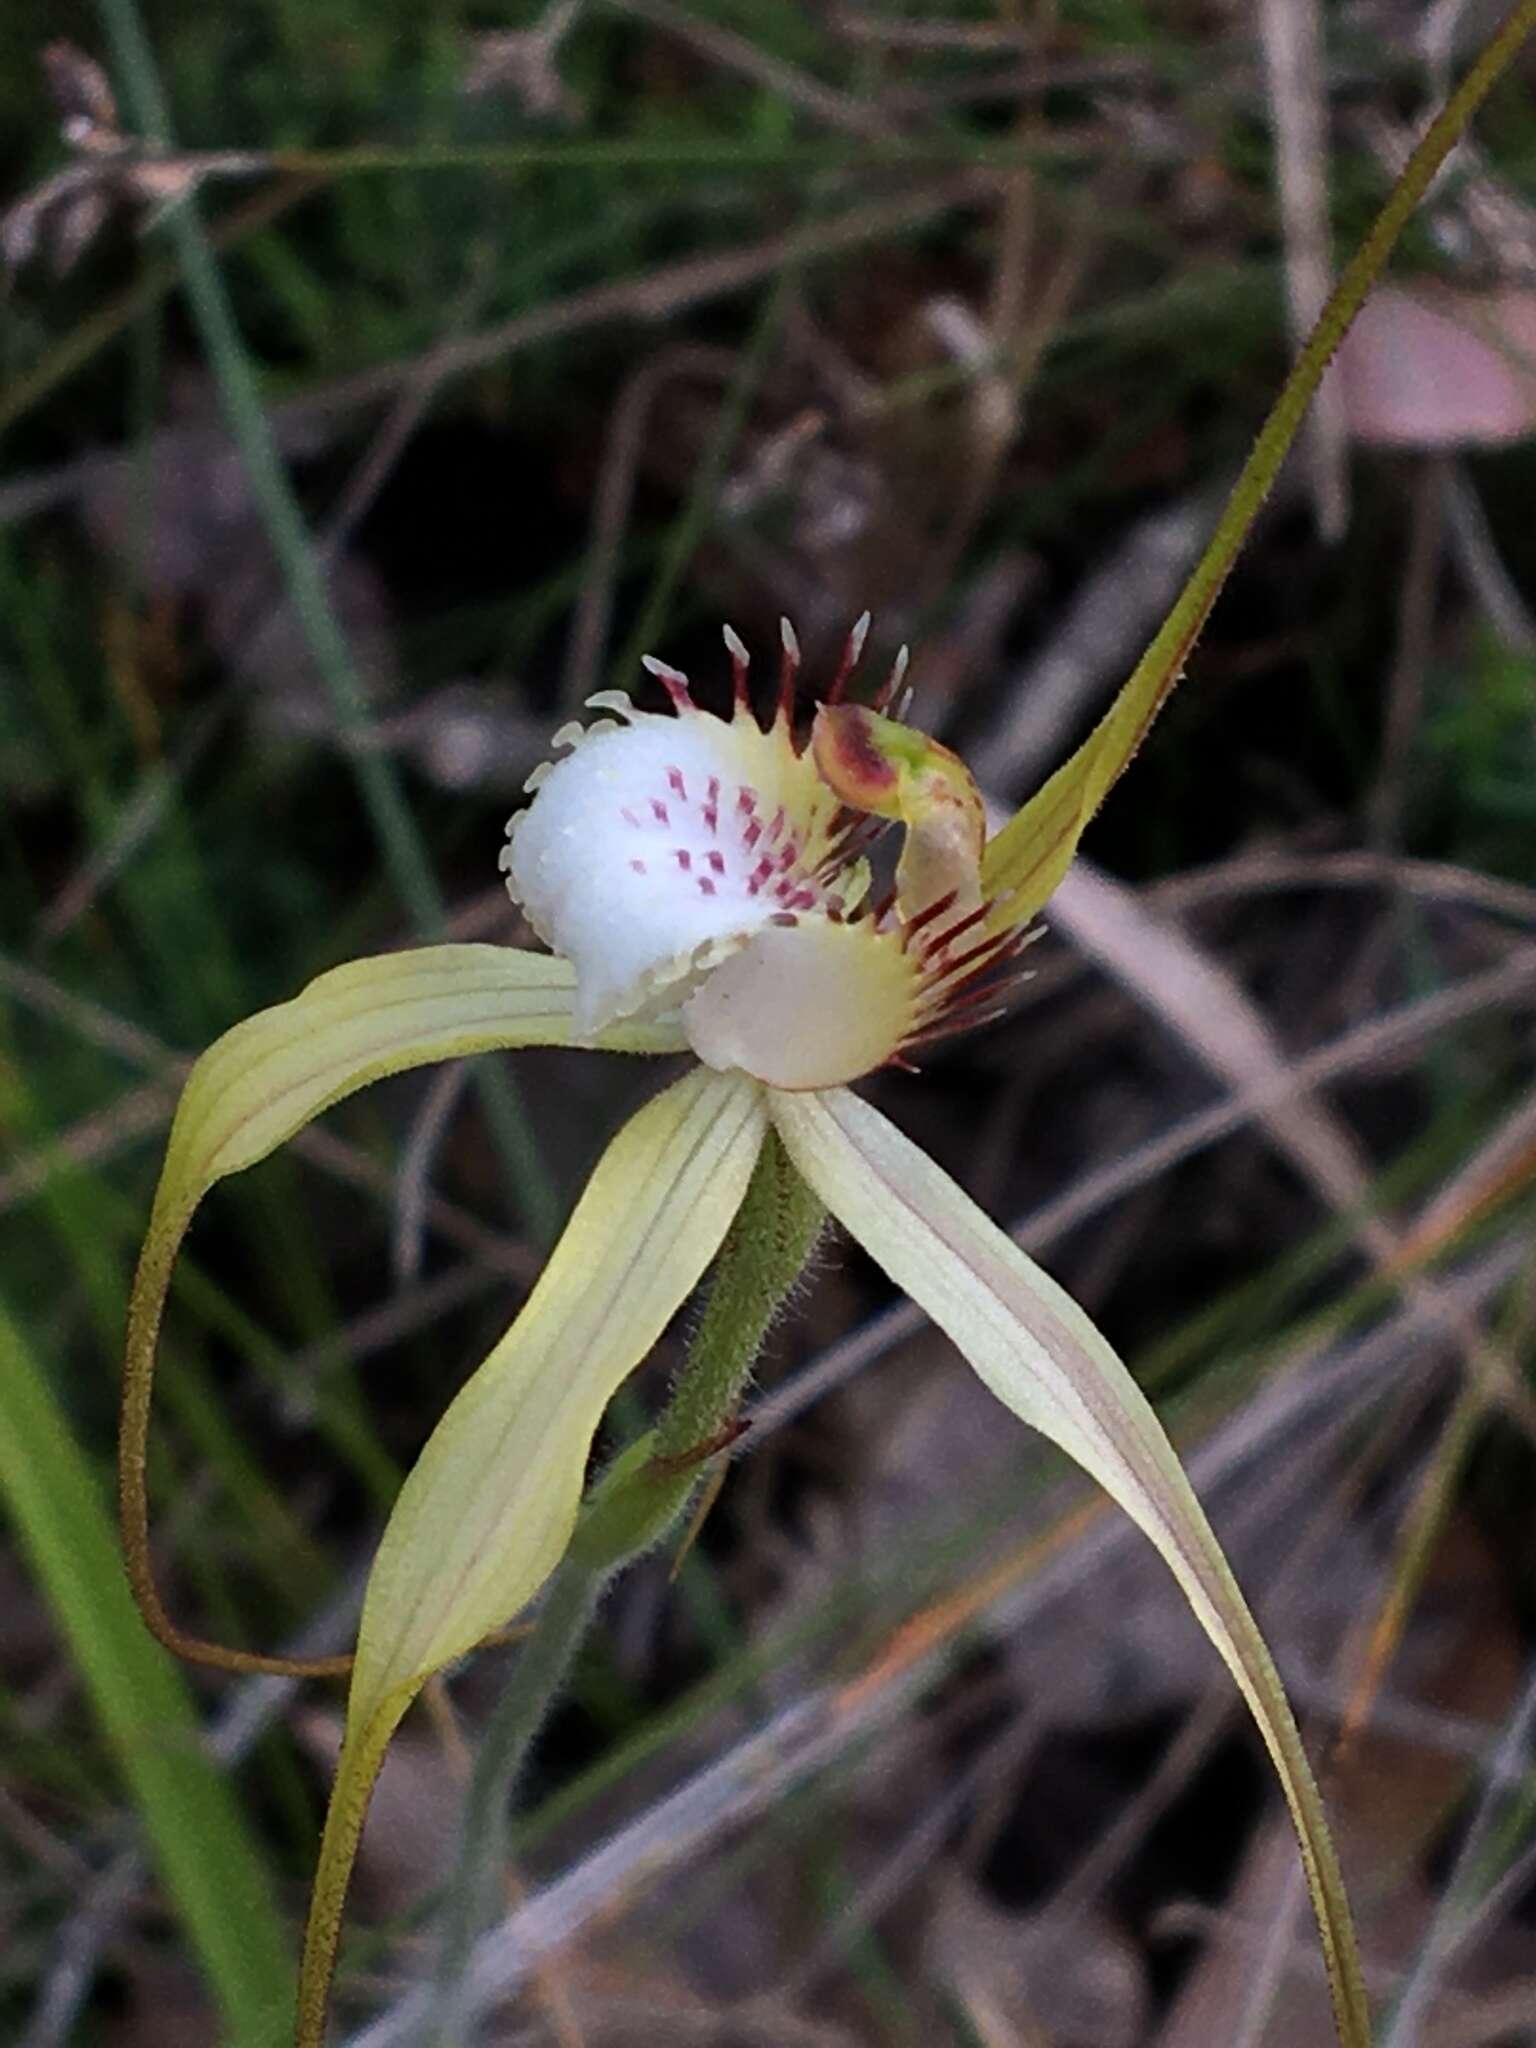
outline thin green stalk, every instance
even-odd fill
[[[1473,116],[1536,25],[1536,0],[1519,0],[1421,137],[1371,228],[1346,266],[1297,358],[1240,472],[1210,541],[1147,649],[1092,732],[987,846],[983,875],[988,895],[1010,899],[1010,918],[1044,904],[1069,866],[1084,828],[1134,755],[1176,683],[1283,463],[1326,368],[1388,260],[1404,226]]]
[[[715,1267],[710,1291],[687,1357],[658,1425],[615,1459],[588,1496],[575,1538],[552,1584],[483,1739],[467,1797],[459,1863],[447,1897],[430,2038],[440,2048],[459,2048],[466,2037],[465,1990],[472,1943],[493,1907],[493,1886],[507,1863],[510,1802],[534,1741],[574,1662],[605,1585],[626,1563],[661,1540],[684,1513],[702,1478],[727,1445],[740,1400],[768,1329],[801,1275],[826,1217],[771,1131]]]
[[[716,136],[653,138],[643,136],[502,143],[353,144],[327,148],[289,148],[253,153],[275,171],[328,178],[404,171],[648,170],[760,172],[766,175],[797,176],[874,167],[928,169],[970,164],[1009,171],[1086,155],[1088,146],[1082,139],[1046,137],[1029,144],[960,135],[820,142],[813,139],[755,141],[727,133]]]
[[[606,1574],[596,1566],[569,1555],[557,1571],[481,1743],[466,1797],[458,1866],[447,1897],[436,1983],[436,2008],[429,2037],[440,2048],[452,2048],[465,2039],[467,1966],[475,1938],[496,1907],[495,1888],[509,1861],[510,1801],[553,1701],[563,1689],[597,1606]]]
[[[290,601],[333,705],[350,763],[396,891],[419,935],[440,937],[446,926],[445,903],[392,764],[369,740],[368,707],[348,644],[332,606],[320,562],[283,466],[225,287],[191,197],[165,215],[193,313],[245,470],[252,499],[267,531]],[[559,1200],[529,1131],[514,1083],[502,1069],[479,1063],[475,1076],[487,1118],[530,1227],[542,1242],[551,1240],[559,1222]],[[136,0],[98,0],[99,10],[118,65],[131,115],[145,138],[163,146],[172,141],[168,109]]]
[[[1255,442],[1207,548],[1126,686],[1125,696],[1134,696],[1140,676],[1166,676],[1169,689],[1213,606],[1287,454],[1326,369],[1360,307],[1381,274],[1401,232],[1474,113],[1536,25],[1536,0],[1520,0],[1485,46],[1421,138],[1375,221],[1347,264],[1293,366]]]
[[[734,1418],[742,1392],[771,1325],[802,1274],[825,1222],[825,1210],[790,1162],[777,1135],[770,1130],[739,1213],[727,1237],[685,1367],[679,1376],[655,1432],[654,1453],[659,1464],[678,1460],[715,1441]]]

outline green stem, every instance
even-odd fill
[[[1158,678],[1161,692],[1144,725],[1172,687],[1239,554],[1249,530],[1273,484],[1332,357],[1387,262],[1401,232],[1479,106],[1536,25],[1536,0],[1519,0],[1421,137],[1371,228],[1346,265],[1271,408],[1206,549],[1121,694],[1134,699],[1143,676]]]
[[[714,1269],[710,1291],[687,1357],[658,1424],[614,1459],[588,1495],[571,1547],[557,1572],[483,1738],[469,1789],[459,1862],[447,1897],[430,2036],[438,2048],[457,2048],[466,2039],[465,1985],[473,1941],[494,1906],[493,1887],[507,1860],[510,1801],[534,1741],[570,1671],[606,1583],[628,1562],[660,1541],[682,1516],[706,1472],[725,1449],[744,1388],[772,1321],[797,1283],[826,1217],[771,1131]]]
[[[655,1433],[655,1456],[662,1461],[679,1459],[714,1441],[733,1419],[744,1387],[770,1325],[799,1280],[824,1225],[825,1210],[792,1165],[776,1133],[770,1129],[740,1209],[723,1246],[712,1285],[689,1354]]]
[[[475,1936],[495,1911],[494,1887],[508,1865],[511,1800],[533,1744],[575,1661],[600,1596],[605,1574],[570,1555],[558,1569],[479,1747],[466,1799],[458,1867],[447,1898],[435,1988],[436,2006],[429,2037],[440,2048],[454,2048],[465,2039],[468,2017],[464,2007],[468,1963]]]
[[[348,643],[332,605],[323,570],[285,471],[224,283],[191,196],[169,208],[165,216],[193,314],[247,478],[252,500],[268,535],[289,600],[330,698],[352,771],[397,894],[419,935],[431,939],[444,933],[445,903],[392,763],[370,740],[368,704]],[[481,1065],[475,1076],[490,1127],[529,1225],[542,1242],[552,1240],[559,1223],[559,1201],[530,1134],[513,1082],[501,1069]],[[146,138],[164,146],[172,140],[168,109],[136,0],[97,0],[119,70],[131,118]]]

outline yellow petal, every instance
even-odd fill
[[[609,1145],[527,1303],[512,1326],[450,1406],[402,1489],[375,1560],[365,1598],[343,1747],[317,1877],[300,1992],[303,2041],[318,2040],[343,1897],[371,1785],[390,1735],[425,1678],[472,1646],[531,1599],[566,1549],[574,1528],[588,1454],[604,1409],[619,1384],[649,1352],[716,1252],[743,1197],[767,1127],[762,1090],[745,1077],[697,1070],[641,1110]]]
[[[1035,915],[1054,892],[1072,862],[1082,836],[1107,793],[1129,763],[1173,686],[1208,610],[1208,602],[1175,650],[1166,647],[1167,627],[1161,631],[1100,722],[1085,741],[987,845],[982,862],[982,893],[996,905],[988,922],[991,929],[1024,924]]]
[[[946,1333],[1002,1402],[1079,1462],[1143,1530],[1163,1556],[1251,1708],[1290,1805],[1323,1942],[1340,2037],[1351,2048],[1369,2048],[1369,2022],[1348,1904],[1317,1789],[1278,1675],[1215,1537],[1152,1408],[1117,1355],[1075,1302],[1013,1243],[932,1160],[869,1105],[841,1089],[820,1095],[774,1096],[772,1114],[787,1150],[812,1189],[882,1268]]]
[[[488,1050],[570,1042],[574,976],[567,962],[515,949],[488,945],[443,945],[356,961],[320,976],[292,1000],[249,1018],[221,1037],[194,1065],[179,1102],[130,1304],[120,1443],[120,1479],[125,1545],[136,1594],[156,1634],[184,1654],[197,1656],[207,1649],[180,1635],[163,1612],[150,1578],[144,1524],[144,1469],[156,1343],[174,1260],[196,1205],[216,1181],[263,1158],[320,1112],[370,1081],[426,1063]],[[674,1024],[621,1025],[599,1036],[599,1044],[618,1051],[671,1051],[686,1043]],[[216,1661],[262,1669],[266,1660],[234,1656]]]
[[[482,944],[436,946],[356,960],[321,975],[292,1000],[256,1014],[228,1031],[198,1060],[189,1077],[174,1122],[162,1184],[175,1179],[178,1199],[264,1157],[309,1120],[364,1084],[422,1064],[489,1050],[570,1043],[575,973],[567,961],[514,948]],[[604,1049],[649,1052],[677,1050],[685,1043],[675,1027],[654,1023],[602,1035]]]
[[[767,929],[709,973],[683,1005],[680,1017],[694,1051],[706,1064],[720,1070],[738,1068],[775,1089],[820,1089],[857,1078],[892,1060],[915,1026],[921,982],[917,958],[906,949],[897,930],[878,932],[870,920],[842,924],[812,917]]]
[[[640,1111],[614,1140],[594,1172],[551,1258],[514,1323],[452,1403],[402,1488],[375,1560],[362,1615],[349,1718],[365,1717],[396,1687],[415,1684],[480,1640],[530,1599],[565,1549],[574,1523],[587,1456],[604,1408],[620,1383],[649,1352],[714,1255],[741,1201],[766,1129],[762,1090],[743,1076],[694,1071]]]

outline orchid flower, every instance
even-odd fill
[[[785,622],[777,709],[765,729],[749,706],[747,649],[727,628],[735,701],[728,717],[698,707],[679,671],[648,660],[672,704],[654,713],[609,690],[589,700],[598,717],[555,734],[561,757],[536,769],[501,856],[509,891],[551,953],[490,945],[439,945],[358,962],[324,974],[295,999],[240,1023],[197,1062],[178,1110],[137,1295],[133,1347],[147,1356],[174,1253],[196,1202],[213,1181],[262,1157],[322,1110],[370,1080],[443,1058],[542,1043],[631,1055],[690,1055],[694,1065],[637,1113],[609,1145],[520,1315],[449,1407],[401,1490],[371,1570],[352,1669],[346,1740],[323,1858],[348,1865],[383,1747],[423,1683],[527,1606],[571,1544],[591,1449],[609,1398],[651,1350],[721,1247],[770,1129],[825,1209],[950,1338],[1001,1402],[1078,1460],[1158,1547],[1256,1715],[1296,1818],[1342,2013],[1363,2013],[1344,1896],[1304,1750],[1259,1633],[1152,1407],[1086,1314],[928,1156],[854,1089],[994,1009],[1041,905],[1064,869],[1104,778],[1103,733],[1117,746],[1123,711],[990,843],[980,791],[957,755],[889,714],[905,654],[872,707],[843,700],[869,622],[865,616],[806,734],[796,721],[797,641]],[[868,843],[888,821],[903,835],[893,888],[876,901]]]
[[[735,699],[727,717],[698,707],[682,674],[651,660],[671,710],[643,711],[617,691],[591,698],[594,722],[563,727],[502,852],[508,889],[550,951],[444,944],[350,963],[227,1033],[194,1066],[178,1109],[131,1302],[120,1447],[121,1520],[130,1575],[147,1622],[172,1650],[227,1669],[351,1673],[346,1730],[320,1858],[300,1989],[300,2043],[319,2044],[343,1897],[371,1787],[392,1732],[425,1682],[529,1605],[573,1542],[590,1451],[610,1396],[647,1355],[720,1251],[766,1147],[777,1146],[826,1209],[949,1338],[1003,1405],[1063,1449],[1107,1491],[1161,1553],[1253,1713],[1289,1804],[1318,1921],[1341,2042],[1363,2048],[1371,2033],[1346,1897],[1305,1750],[1260,1634],[1152,1407],[1089,1317],[856,1087],[989,1012],[1097,807],[1144,737],[1201,629],[1333,351],[1431,176],[1536,19],[1536,0],[1521,0],[1422,138],[1282,389],[1206,551],[1154,640],[1093,733],[994,838],[976,784],[957,756],[894,716],[902,663],[872,706],[844,701],[868,621],[857,626],[807,733],[797,711],[798,647],[785,627],[778,706],[766,728],[751,712],[746,647],[727,630]],[[535,1044],[692,1058],[691,1070],[662,1090],[611,1141],[520,1314],[444,1414],[395,1502],[368,1580],[355,1656],[297,1664],[204,1643],[178,1629],[162,1605],[150,1570],[145,1473],[154,1353],[177,1250],[202,1196],[365,1083],[438,1060]],[[876,894],[868,846],[886,824],[902,834],[892,889]]]

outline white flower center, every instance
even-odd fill
[[[1017,947],[1008,932],[986,935],[979,892],[980,808],[961,763],[910,729],[851,708],[819,720],[816,753],[795,745],[786,708],[764,732],[745,705],[745,651],[728,635],[738,679],[738,707],[728,720],[698,710],[676,672],[651,664],[672,695],[676,716],[638,712],[621,693],[603,692],[589,701],[615,718],[563,728],[554,743],[571,751],[528,779],[535,801],[511,820],[501,862],[511,892],[540,936],[576,968],[575,1028],[581,1036],[638,1013],[674,1012],[699,1058],[720,1070],[741,1069],[773,1087],[810,1090],[853,1080],[951,1028],[950,1018],[989,996],[988,977]],[[907,834],[894,917],[866,910],[867,865],[850,851],[849,830],[870,814],[899,818]]]
[[[844,919],[862,891],[862,870],[838,865],[833,835],[842,807],[781,724],[766,734],[743,712],[728,722],[692,709],[674,717],[635,712],[622,698],[599,699],[627,721],[556,736],[573,751],[535,779],[535,802],[511,822],[502,860],[510,889],[540,935],[578,968],[577,1029],[589,1034],[620,1017],[681,1002],[704,974],[777,923]]]

